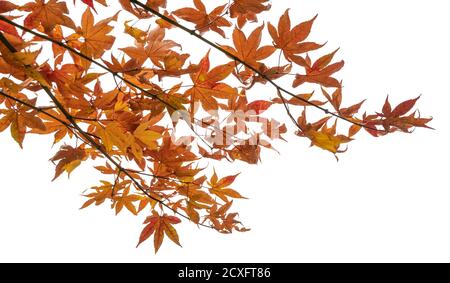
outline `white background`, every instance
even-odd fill
[[[239,163],[228,165],[228,172],[243,171],[234,186],[250,199],[238,203],[241,218],[252,230],[246,233],[223,235],[185,223],[177,225],[183,248],[166,241],[158,254],[154,255],[151,241],[135,249],[144,216],[135,217],[125,213],[116,218],[108,205],[78,211],[84,200],[80,195],[82,191],[98,183],[98,173],[89,166],[78,168],[68,181],[66,175],[51,184],[55,168],[48,160],[57,148],[50,148],[51,140],[47,137],[27,136],[24,150],[20,150],[7,131],[0,135],[1,154],[0,171],[0,261],[69,261],[216,262],[347,262],[450,261],[450,189],[448,175],[449,114],[450,96],[448,89],[450,57],[448,1],[372,1],[283,1],[273,2],[273,9],[260,20],[275,20],[287,7],[291,7],[291,18],[294,23],[306,20],[319,13],[311,38],[319,41],[328,41],[328,51],[340,46],[339,57],[345,59],[346,65],[340,76],[344,79],[346,103],[357,102],[363,98],[369,98],[366,108],[369,112],[380,110],[385,98],[389,93],[393,104],[423,94],[419,106],[424,116],[431,115],[436,119],[431,124],[437,131],[419,129],[413,135],[397,134],[377,140],[365,134],[359,135],[346,154],[341,155],[339,164],[330,153],[310,147],[306,140],[293,138],[277,147],[282,153],[265,152],[260,166],[249,166]],[[196,49],[201,45],[187,37]],[[80,14],[83,10],[80,3],[76,7]],[[124,12],[121,17],[133,19]],[[268,87],[259,90],[269,91]]]

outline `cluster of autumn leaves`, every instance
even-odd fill
[[[100,11],[109,11],[107,0],[82,0],[86,7],[79,24],[74,22],[65,2],[60,0],[32,0],[22,5],[8,1],[0,1],[0,74],[0,132],[10,128],[11,136],[22,147],[26,134],[53,134],[55,144],[61,144],[60,149],[50,160],[56,164],[55,179],[65,172],[69,174],[86,160],[104,160],[96,169],[111,181],[103,181],[86,194],[87,200],[82,208],[110,201],[117,214],[125,209],[136,215],[142,212],[150,215],[145,221],[139,244],[153,236],[155,251],[160,248],[165,235],[176,244],[181,244],[175,226],[183,217],[196,224],[211,227],[222,233],[247,230],[230,210],[234,199],[242,199],[242,195],[230,187],[237,175],[221,177],[215,172],[208,178],[206,169],[199,165],[202,160],[242,161],[251,164],[259,163],[262,148],[273,148],[271,142],[287,132],[286,125],[264,115],[269,108],[280,107],[292,121],[296,134],[309,139],[313,145],[336,154],[344,151],[342,145],[350,142],[362,128],[376,137],[398,131],[409,132],[415,127],[428,127],[429,118],[423,118],[412,110],[418,98],[406,101],[393,108],[387,99],[380,113],[359,115],[363,101],[350,106],[342,106],[342,84],[334,75],[344,66],[344,61],[332,62],[337,51],[310,59],[325,45],[307,41],[316,17],[293,27],[288,10],[280,18],[278,24],[256,24],[258,15],[271,9],[269,0],[240,0],[228,1],[210,10],[201,0],[183,1],[184,7],[169,11],[167,0],[118,0],[128,17],[157,24],[149,30],[138,29],[129,21],[123,21],[123,29],[112,27],[118,21],[119,11],[111,17],[102,19]],[[188,64],[191,54],[181,52],[181,43],[167,37],[167,30],[179,28],[199,39],[206,39],[210,32],[217,33],[225,40],[231,35],[229,43],[217,45],[209,41],[212,49],[198,62]],[[258,134],[250,129],[250,121],[229,119],[225,125],[215,123],[224,117],[204,117],[198,105],[205,111],[247,112],[262,125],[271,125]],[[189,124],[191,130],[188,143],[177,143],[172,134],[179,123],[163,120],[178,111],[190,113]],[[271,84],[274,94],[271,100],[250,100],[248,95],[256,84]],[[288,91],[275,81],[292,74],[292,90],[300,86],[319,87],[321,99],[314,91],[300,93]],[[115,56],[113,31],[126,33],[134,43],[121,49],[122,56]],[[317,121],[308,121],[306,113],[308,107],[324,110],[324,118]],[[228,60],[212,66],[209,52],[223,52]],[[349,126],[348,133],[337,133],[337,123],[340,119]],[[51,45],[53,58],[43,58],[41,46]],[[164,89],[161,84],[167,79],[178,79],[179,83]],[[264,31],[271,37],[273,44],[261,46]],[[227,135],[226,143],[214,142],[217,135]],[[297,117],[289,110],[298,107],[302,114]],[[280,59],[275,66],[269,58],[279,55]],[[274,127],[280,135],[270,135]],[[247,33],[253,22],[256,27]],[[76,3],[78,9],[84,4]],[[49,105],[41,104],[51,100]]]

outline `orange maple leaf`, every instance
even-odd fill
[[[191,97],[191,104],[199,101],[205,110],[218,110],[218,103],[216,98],[225,99],[232,99],[237,93],[235,89],[226,84],[220,82],[225,79],[232,73],[234,66],[232,63],[218,66],[210,70],[209,51],[204,58],[200,61],[198,72],[189,75],[194,85],[194,86],[186,91],[184,95]]]
[[[338,88],[341,86],[340,82],[336,79],[331,76],[344,67],[344,61],[337,62],[330,65],[331,61],[338,50],[321,57],[315,63],[311,65],[311,61],[308,55],[305,61],[306,67],[305,65],[306,75],[297,74],[295,79],[293,83],[293,87],[297,87],[307,82],[312,83],[318,84],[324,87],[333,87]]]
[[[71,18],[67,16],[68,12],[69,12],[65,3],[58,0],[51,0],[47,2],[43,0],[35,0],[35,3],[31,2],[26,4],[19,9],[24,11],[31,12],[25,19],[24,23],[27,28],[35,28],[41,25],[47,33],[51,32],[56,25],[62,25],[70,28],[74,30],[76,29],[75,24]]]
[[[260,47],[264,25],[261,25],[252,32],[248,38],[247,38],[242,30],[236,28],[233,32],[233,42],[235,47],[225,46],[221,47],[238,58],[249,65],[258,69],[263,65],[259,61],[266,59],[274,53],[276,49],[272,46],[266,46]]]
[[[84,149],[80,147],[74,148],[68,145],[64,145],[50,160],[53,162],[59,161],[56,166],[56,170],[55,175],[53,180],[57,179],[65,170],[69,175],[73,170],[80,165],[83,160],[87,157],[86,153]]]
[[[399,130],[408,133],[411,128],[416,127],[421,127],[433,129],[426,124],[432,120],[431,118],[421,118],[420,115],[416,118],[416,112],[411,113],[410,115],[405,115],[410,112],[420,98],[420,95],[418,98],[412,99],[407,100],[401,103],[393,109],[389,101],[389,97],[387,97],[381,113],[377,114],[382,118],[379,122],[384,128],[387,132]]]
[[[219,180],[215,170],[213,175],[208,183],[211,187],[209,191],[213,194],[217,195],[217,196],[225,202],[229,202],[228,197],[235,198],[244,198],[243,196],[236,191],[228,187],[230,185],[234,182],[236,178],[239,174],[222,178]]]
[[[113,29],[113,27],[109,25],[112,21],[117,21],[118,13],[113,16],[100,21],[95,24],[93,15],[91,9],[87,8],[82,16],[81,27],[77,29],[77,32],[69,36],[67,39],[70,45],[80,50],[81,53],[91,58],[96,59],[100,58],[108,50],[112,47],[115,41],[115,37],[109,34]],[[77,60],[81,60],[84,68],[88,69],[91,63],[87,60],[78,58]],[[79,37],[83,37],[83,41],[79,42]]]
[[[291,29],[291,22],[288,9],[286,11],[280,19],[278,25],[278,30],[270,23],[268,23],[268,30],[274,42],[274,46],[282,51],[285,57],[288,61],[292,61],[302,66],[305,66],[303,57],[298,56],[298,54],[302,54],[314,50],[321,48],[323,45],[312,42],[304,42],[309,35],[313,24],[317,16],[310,20],[297,25]]]
[[[270,9],[272,7],[266,3],[270,0],[234,0],[230,7],[230,14],[232,18],[237,18],[239,28],[242,28],[248,21],[253,22],[257,21],[257,14],[259,14]]]
[[[162,64],[167,56],[171,49],[175,47],[180,47],[180,45],[171,40],[165,40],[165,29],[161,28],[156,28],[149,32],[145,43],[139,43],[135,46],[131,47],[121,48],[129,57],[137,60],[139,64],[143,64],[147,59],[151,60],[153,64],[160,68],[164,68]]]
[[[140,236],[138,246],[148,239],[148,238],[154,234],[154,245],[155,253],[157,253],[163,242],[165,234],[171,240],[175,243],[180,246],[179,237],[177,232],[173,225],[182,222],[179,218],[165,214],[161,216],[155,212],[154,212],[152,216],[147,217],[144,224],[148,224],[144,228]]]
[[[196,29],[202,33],[211,30],[218,33],[223,37],[225,37],[225,32],[220,27],[228,27],[232,24],[222,16],[223,11],[227,5],[222,5],[217,7],[208,13],[205,6],[201,0],[194,0],[194,4],[197,9],[191,8],[182,8],[177,10],[173,12],[173,16],[174,15],[185,20],[196,24]]]

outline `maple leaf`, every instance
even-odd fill
[[[67,8],[66,3],[55,0],[50,0],[46,3],[45,0],[35,0],[35,3],[31,2],[24,5],[18,9],[25,11],[32,12],[25,18],[24,23],[26,27],[32,29],[37,27],[41,24],[47,34],[52,31],[56,25],[62,25],[75,30],[76,28],[75,24],[71,18],[66,15],[69,12]]]
[[[151,158],[160,163],[165,165],[165,167],[169,168],[172,173],[184,163],[198,160],[198,158],[195,154],[188,150],[186,150],[186,145],[178,145],[173,142],[171,136],[166,133],[163,137],[162,143],[158,149],[149,151],[148,153]]]
[[[221,233],[228,234],[235,230],[241,232],[245,232],[251,230],[242,226],[241,222],[235,219],[238,214],[236,213],[226,213],[231,207],[234,201],[231,201],[226,203],[219,207],[215,205],[211,207],[208,215],[206,216],[205,221],[210,220],[214,229],[215,229]]]
[[[130,192],[130,188],[128,187],[123,190],[123,191],[119,197],[117,194],[114,194],[113,199],[114,201],[111,208],[115,208],[115,211],[116,215],[120,213],[124,207],[133,214],[136,215],[138,213],[134,203],[140,200],[139,196],[133,194],[129,194]],[[113,187],[114,191],[118,189]]]
[[[158,145],[156,141],[163,136],[159,133],[155,131],[149,130],[148,128],[151,123],[152,122],[147,122],[142,124],[134,131],[133,135],[150,149],[156,149]]]
[[[111,122],[105,127],[98,129],[97,135],[100,137],[105,148],[108,152],[112,152],[113,148],[116,147],[122,152],[127,152],[128,146],[129,148],[130,142],[129,135],[127,135],[120,123],[116,122]]]
[[[222,230],[222,225],[219,220],[223,219],[226,217],[226,213],[231,207],[233,203],[233,201],[231,201],[226,203],[219,207],[218,207],[217,203],[210,208],[209,213],[205,218],[205,221],[209,219],[212,223],[212,226],[217,230]]]
[[[98,206],[104,203],[108,199],[113,199],[113,208],[116,207],[116,211],[121,211],[127,201],[125,199],[125,203],[121,200],[122,196],[117,196],[118,192],[127,188],[129,188],[130,182],[129,180],[119,182],[117,181],[113,184],[107,181],[101,181],[102,185],[96,187],[92,187],[93,192],[82,196],[89,198],[82,206],[80,209],[86,208],[93,204]],[[123,204],[119,205],[118,209],[116,205],[117,201],[121,202]],[[111,174],[117,173],[116,170],[112,170]],[[111,168],[106,168],[107,171],[110,172]],[[133,210],[130,205],[130,208],[126,208]],[[129,194],[126,192],[125,196]]]
[[[335,131],[334,128],[328,129],[327,127],[323,127],[320,131],[308,131],[304,133],[307,137],[311,139],[312,145],[314,145],[331,152],[335,154],[345,152],[345,150],[339,150],[342,144],[350,141],[346,136],[342,135],[335,135]]]
[[[297,55],[321,48],[323,45],[312,42],[304,42],[310,34],[311,28],[317,16],[310,20],[297,25],[291,29],[291,22],[288,9],[280,19],[278,25],[278,30],[270,23],[268,23],[268,30],[274,42],[274,47],[281,50],[288,61],[292,61],[304,67],[304,59]]]
[[[209,205],[213,205],[217,202],[211,197],[211,195],[204,191],[203,191],[199,185],[196,185],[196,182],[193,182],[193,185],[185,186],[187,185],[178,186],[177,191],[179,194],[187,197],[187,201],[190,207],[187,207],[186,212],[187,210],[189,214],[189,209],[193,208],[198,209],[203,209],[209,207]]]
[[[248,64],[253,67],[258,68],[263,64],[258,61],[260,61],[267,58],[272,55],[275,51],[275,47],[271,46],[267,46],[259,47],[261,42],[264,24],[253,31],[248,38],[247,38],[242,30],[236,28],[233,32],[233,41],[235,48],[228,46],[221,46],[225,50]]]
[[[6,13],[18,8],[18,6],[8,1],[3,0],[1,1],[0,2],[0,14]]]
[[[147,0],[146,5],[147,6],[155,10],[158,10],[158,12],[160,8],[166,8],[167,4],[167,0]]]
[[[80,0],[88,6],[95,11],[96,11],[94,5],[94,0],[82,0]],[[107,6],[106,1],[107,0],[95,0],[96,2],[100,3],[104,6]]]
[[[262,100],[258,100],[254,101],[249,104],[248,103],[247,109],[252,111],[256,114],[258,115],[263,113],[273,105],[273,102]]]
[[[130,58],[134,58],[142,65],[148,58],[158,67],[163,69],[164,68],[161,62],[163,62],[172,48],[181,46],[175,42],[171,40],[164,40],[165,36],[165,29],[158,28],[152,30],[149,32],[146,40],[146,44],[141,43],[137,43],[136,47],[131,47],[121,48]]]
[[[53,179],[54,180],[56,179],[65,171],[70,175],[71,172],[80,165],[82,161],[86,158],[86,153],[84,149],[80,147],[74,148],[68,145],[65,145],[49,160],[53,162],[59,161],[56,166],[55,175]]]
[[[7,111],[5,116],[0,120],[0,131],[4,131],[9,125],[12,138],[18,143],[21,148],[23,147],[23,142],[25,137],[26,131],[26,126],[23,119],[19,118],[22,116],[19,116],[16,112],[11,110],[12,111]]]
[[[230,16],[233,18],[237,18],[239,28],[241,28],[249,21],[253,22],[257,21],[257,14],[259,14],[270,9],[272,7],[266,3],[270,0],[234,0],[230,7]]]
[[[0,31],[4,31],[4,35],[13,46],[18,46],[22,45],[23,41],[21,37],[19,35],[16,28],[12,25],[6,22],[2,21],[0,21]],[[12,21],[15,17],[6,16],[4,17]]]
[[[138,28],[131,26],[128,23],[131,21],[125,21],[124,24],[124,28],[125,26],[124,32],[133,37],[136,41],[140,43],[144,43],[146,39],[148,33]]]
[[[257,164],[260,160],[260,156],[261,148],[257,145],[248,144],[244,144],[242,145],[238,145],[234,147],[230,152],[229,150],[229,155],[231,159],[236,160],[237,159],[245,162],[251,164]]]
[[[173,226],[174,224],[178,224],[182,221],[180,219],[174,216],[169,216],[166,214],[160,216],[157,212],[153,211],[153,215],[148,217],[143,224],[147,224],[144,228],[140,236],[138,246],[148,239],[148,238],[154,234],[154,245],[155,253],[157,253],[162,244],[164,239],[164,235],[166,235],[175,243],[180,246],[179,237],[177,232]]]
[[[190,56],[189,54],[180,54],[173,51],[169,51],[163,61],[163,65],[164,65],[162,69],[153,69],[154,73],[158,75],[159,80],[167,76],[172,77],[178,77],[185,74],[190,74],[198,71],[199,67],[196,65],[189,65],[187,68],[183,69],[186,61]]]
[[[341,107],[342,101],[342,87],[338,87],[332,94],[330,94],[323,88],[322,87],[322,92],[323,94],[331,104],[338,114],[339,114],[350,119],[352,119],[354,115],[358,112],[365,101],[365,100],[351,106],[344,108]]]
[[[307,122],[306,117],[306,111],[305,109],[300,117],[299,117],[297,122],[301,130],[295,134],[302,137],[306,137],[311,140],[311,146],[316,146],[332,153],[337,157],[336,154],[345,152],[347,150],[340,150],[342,144],[350,142],[352,139],[346,136],[336,134],[336,123],[330,128],[327,127],[327,122],[331,117],[327,117],[316,122],[311,124]]]
[[[258,70],[260,74],[256,74],[253,70],[247,68],[243,70],[237,69],[233,70],[233,74],[237,77],[241,83],[245,84],[247,89],[251,89],[256,83],[266,84],[270,81],[274,81],[290,73],[292,69],[292,64],[288,64],[280,66],[268,67],[261,63]]]
[[[27,127],[31,129],[44,130],[46,129],[46,127],[42,120],[37,116],[37,111],[31,110],[27,107],[23,105],[17,105],[14,109],[10,109],[6,110],[0,109],[0,114],[4,115],[0,120],[0,133],[10,127],[10,132],[13,139],[18,143],[21,148],[23,148],[23,142],[25,138],[27,131]],[[31,100],[25,99],[28,103],[32,105],[36,105],[36,99]]]
[[[72,137],[73,133],[64,125],[60,122],[42,113],[39,113],[39,118],[46,122],[44,124],[45,128],[35,128],[31,129],[30,133],[34,133],[44,135],[54,133],[54,140],[53,144],[57,143],[67,136]],[[61,121],[66,121],[66,117],[64,117],[61,113],[56,111],[53,109],[46,109],[45,112],[57,118]]]
[[[76,33],[68,37],[69,45],[73,39],[78,41],[79,36],[84,38],[83,42],[75,47],[79,49],[81,53],[91,58],[96,59],[100,58],[104,53],[112,47],[115,41],[115,37],[111,35],[107,35],[113,30],[113,27],[109,25],[111,21],[117,21],[118,12],[113,16],[100,21],[94,25],[94,17],[90,9],[88,7],[82,15],[81,26]],[[83,67],[87,70],[91,63],[83,59],[81,62],[83,63]]]
[[[124,58],[120,61],[111,54],[111,62],[102,59],[103,63],[110,69],[115,72],[120,73],[126,74],[131,76],[136,75],[142,71],[142,65],[135,59],[131,59],[127,61],[126,62]]]
[[[41,86],[50,87],[49,83],[47,81],[39,69],[40,67],[36,62],[37,56],[41,53],[42,48],[36,51],[12,52],[7,48],[3,45],[0,45],[0,49],[3,59],[8,63],[22,72],[28,77],[32,78],[39,82]]]
[[[216,98],[227,99],[233,98],[236,94],[236,90],[228,85],[220,82],[228,77],[232,72],[234,67],[232,63],[218,66],[210,70],[209,51],[204,58],[200,61],[198,72],[189,75],[194,85],[194,86],[186,91],[184,95],[191,97],[191,104],[197,101],[201,102],[202,107],[207,111],[210,110],[218,110],[218,103]]]
[[[221,177],[220,181],[214,169],[214,173],[207,185],[212,186],[209,190],[211,193],[216,195],[225,202],[229,202],[228,197],[235,198],[245,198],[242,196],[236,191],[227,187],[231,185],[239,174],[222,178]]]
[[[194,4],[197,9],[191,8],[182,8],[177,10],[173,12],[173,16],[174,15],[185,20],[196,24],[196,30],[202,33],[211,30],[219,34],[223,37],[225,37],[225,32],[220,27],[228,27],[232,24],[221,15],[227,5],[223,5],[216,7],[212,12],[208,13],[205,6],[201,0],[194,0]]]
[[[320,58],[311,66],[311,61],[307,55],[305,62],[306,66],[305,65],[306,75],[297,74],[295,79],[293,83],[293,87],[297,87],[307,82],[312,83],[318,84],[324,87],[333,87],[338,88],[341,86],[340,82],[331,76],[335,73],[339,71],[344,65],[344,61],[342,61],[329,65],[335,55],[339,49],[335,51]]]
[[[171,29],[173,28],[173,25],[164,19],[163,18],[159,18],[156,22],[160,28]],[[176,18],[171,14],[167,11],[164,11],[163,15],[167,18],[173,20],[175,22],[176,22]]]
[[[410,112],[417,102],[420,96],[414,99],[407,100],[401,103],[393,109],[389,101],[389,97],[387,97],[381,113],[377,115],[383,119],[378,123],[382,125],[387,132],[394,131],[397,129],[403,132],[409,133],[411,128],[416,127],[420,127],[433,129],[427,125],[433,118],[421,118],[420,115],[416,118],[416,112],[406,116],[403,116]],[[377,135],[376,133],[373,135]]]

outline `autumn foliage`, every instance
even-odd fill
[[[126,211],[147,216],[138,244],[152,237],[156,253],[166,237],[180,246],[180,240],[175,226],[183,220],[224,233],[246,230],[233,209],[233,201],[244,198],[233,185],[238,172],[218,172],[203,162],[243,162],[254,165],[261,161],[261,150],[274,150],[273,141],[286,141],[289,132],[310,140],[311,145],[330,152],[335,156],[345,151],[358,133],[364,131],[377,138],[395,132],[409,133],[416,127],[427,127],[432,118],[422,118],[414,108],[417,98],[392,106],[388,98],[380,111],[369,114],[361,110],[364,102],[344,103],[342,81],[336,75],[344,66],[344,61],[336,59],[339,50],[324,52],[326,44],[313,42],[310,35],[317,16],[293,24],[288,10],[275,22],[257,22],[260,13],[270,13],[270,0],[235,0],[231,1],[119,0],[122,10],[109,7],[113,1],[101,0],[74,1],[76,9],[73,14],[83,14],[78,22],[67,7],[73,1],[51,0],[28,0],[24,1],[0,1],[0,132],[8,131],[21,148],[30,134],[53,135],[53,142],[59,149],[50,160],[55,164],[55,179],[65,173],[69,174],[84,163],[95,162],[101,181],[85,194],[86,201],[81,208],[110,203],[116,214]],[[192,59],[194,54],[184,53],[184,44],[199,44],[200,60]],[[272,99],[263,99],[253,94],[256,85],[264,84]],[[170,37],[170,30],[178,30],[192,37],[189,43],[177,41],[177,37]],[[116,48],[116,34],[125,34],[129,40],[126,47]],[[311,119],[311,112],[322,114],[320,119]],[[211,60],[213,54],[221,54],[223,59]],[[264,37],[271,38],[268,45],[262,44]],[[209,40],[217,34],[222,41]]]

